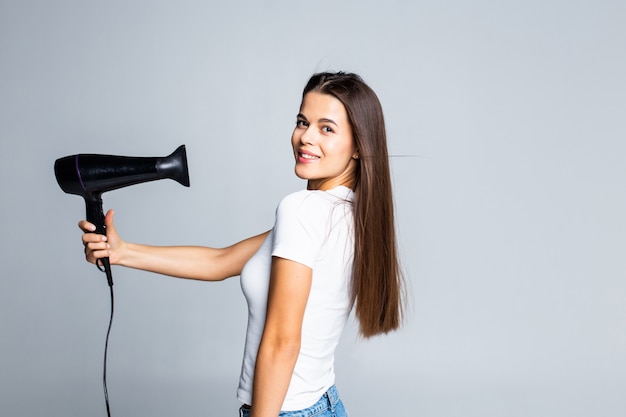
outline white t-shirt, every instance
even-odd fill
[[[328,191],[304,190],[288,195],[278,205],[274,227],[258,251],[245,266],[241,274],[241,286],[248,305],[249,314],[242,370],[237,394],[239,401],[251,405],[253,379],[257,353],[265,323],[271,262],[273,256],[287,259],[306,265],[312,269],[312,285],[304,315],[302,327],[301,348],[284,402],[281,409],[287,411],[304,409],[314,404],[335,383],[334,362],[334,353],[352,307],[350,286],[354,245],[352,206],[353,192],[348,187],[340,186]]]

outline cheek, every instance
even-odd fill
[[[297,132],[294,130],[291,137],[291,142],[293,150],[295,151],[298,145],[299,141],[299,139],[296,134]]]
[[[353,143],[352,142],[344,141],[344,142],[336,144],[335,149],[336,154],[343,160],[347,160],[352,159],[352,158],[356,151],[355,149],[356,149]]]

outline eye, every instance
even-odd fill
[[[328,126],[324,126],[322,127],[322,131],[323,131],[327,133],[333,133],[334,131],[332,127]]]
[[[296,127],[303,128],[305,128],[309,126],[309,125],[307,121],[302,119],[298,119],[296,122]]]

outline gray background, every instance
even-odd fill
[[[400,244],[413,302],[404,331],[370,341],[360,341],[351,323],[337,355],[338,385],[352,416],[506,417],[626,416],[626,170],[623,163],[626,152],[626,4],[622,1],[314,1],[85,1],[1,0],[0,5],[1,270],[0,305],[0,414],[7,416],[105,416],[101,377],[104,340],[109,311],[109,295],[104,276],[84,261],[77,221],[85,216],[82,198],[63,194],[54,180],[53,161],[74,153],[107,153],[138,156],[164,156],[183,143],[187,145],[192,186],[188,190],[167,179],[104,194],[105,208],[116,208],[119,232],[128,240],[157,244],[226,245],[271,227],[276,202],[285,194],[305,187],[294,175],[289,140],[303,85],[311,73],[320,70],[358,71],[379,94],[386,113],[394,179]],[[234,395],[242,351],[246,313],[237,278],[216,284],[177,280],[115,267],[116,310],[109,355],[109,387],[113,416],[234,416],[238,405]]]

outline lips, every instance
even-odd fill
[[[320,159],[320,157],[312,153],[303,150],[299,150],[298,153],[298,160],[302,162],[312,162]]]

